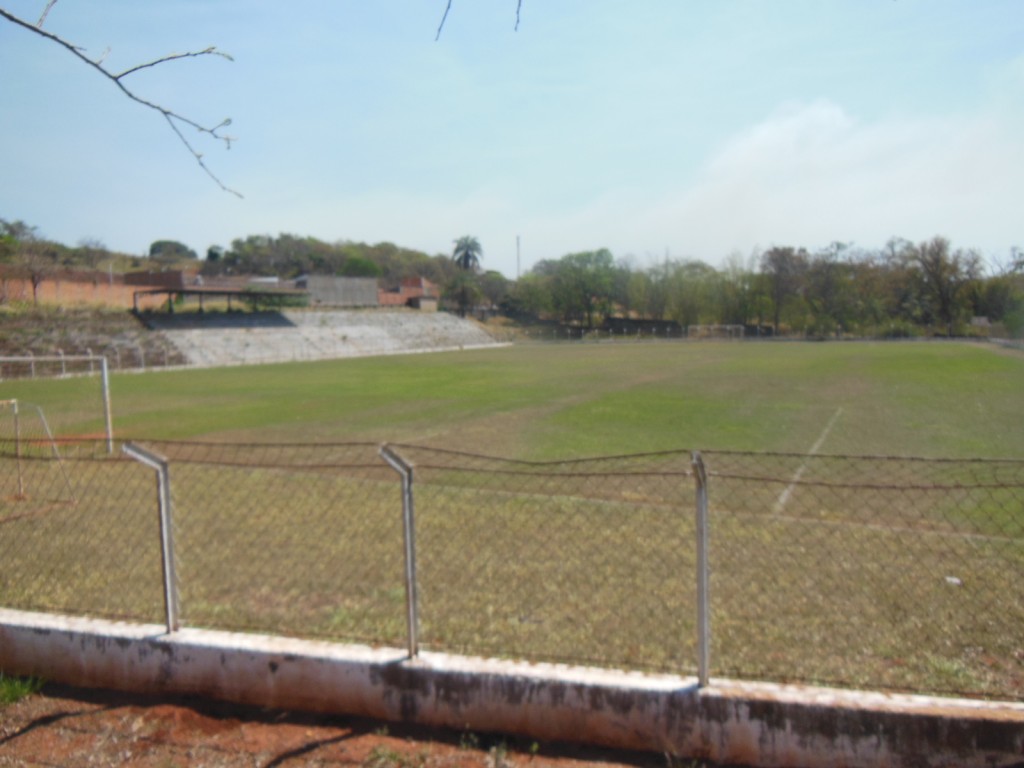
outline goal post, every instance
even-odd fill
[[[18,403],[18,399],[9,399],[5,400],[0,400],[0,413],[8,409],[12,412],[13,422],[12,436],[15,449],[15,455],[17,470],[17,493],[16,498],[20,500],[25,498],[25,491],[24,474],[22,460],[20,419]],[[0,437],[2,437],[2,430],[0,430]]]
[[[104,429],[108,454],[114,452],[114,441],[111,404],[109,366],[106,356],[91,355],[23,356],[0,356],[0,381],[13,379],[64,378],[74,376],[95,376],[98,371],[100,382],[100,394],[104,423]]]
[[[48,454],[50,459],[55,460],[71,503],[76,501],[73,489],[64,462],[51,429],[40,406],[22,403],[17,399],[0,400],[0,415],[10,411],[12,418],[9,438],[7,418],[0,419],[0,441],[10,441],[14,447],[14,458],[17,469],[17,489],[15,498],[21,501],[27,500],[24,460],[31,460]],[[33,410],[36,415],[37,422],[33,426],[31,417],[26,418]]]

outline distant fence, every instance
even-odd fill
[[[513,461],[423,447],[360,443],[248,445],[143,441],[109,455],[104,441],[0,440],[0,607],[202,627],[249,631],[395,646],[683,674],[1024,699],[1024,461],[978,461],[685,451],[543,463]]]
[[[114,343],[98,354],[88,347],[83,355],[75,352],[65,354],[61,349],[55,354],[36,354],[31,351],[16,355],[0,355],[0,380],[57,378],[94,374],[99,372],[101,360],[106,359],[110,368],[115,370],[157,368],[181,363],[180,354],[168,343],[155,344],[147,350],[146,345],[139,343]]]

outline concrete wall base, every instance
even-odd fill
[[[426,652],[411,662],[401,650],[192,629],[168,635],[162,626],[130,624],[0,609],[0,669],[9,674],[35,675],[64,684],[138,692],[188,694],[265,707],[344,714],[476,731],[519,734],[544,741],[571,741],[746,765],[799,767],[838,766],[1024,766],[1024,704],[867,693],[808,687],[719,681],[701,690],[693,679],[544,664],[530,664]]]

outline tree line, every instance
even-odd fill
[[[954,249],[946,238],[936,237],[918,244],[895,237],[879,250],[863,250],[838,242],[813,253],[804,248],[776,246],[745,259],[733,256],[720,269],[698,260],[669,260],[639,268],[631,258],[616,260],[607,249],[570,254],[558,259],[540,261],[510,289],[505,304],[507,314],[548,319],[592,329],[609,316],[676,322],[680,325],[739,325],[777,334],[789,333],[819,337],[850,335],[863,336],[962,335],[969,334],[974,317],[1001,324],[1014,337],[1024,334],[1024,253],[1014,247],[1005,262],[987,269],[977,251]]]

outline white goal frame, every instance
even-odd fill
[[[57,378],[76,375],[84,375],[77,373],[68,373],[66,364],[70,362],[75,363],[85,362],[89,363],[89,374],[93,373],[95,364],[99,364],[101,383],[101,393],[103,408],[107,449],[108,454],[112,454],[114,450],[114,440],[111,407],[109,367],[106,356],[95,355],[29,356],[0,356],[0,381],[3,380],[3,366],[8,363],[23,364],[28,364],[30,373],[29,378],[36,378],[35,363],[61,363],[61,372]]]

